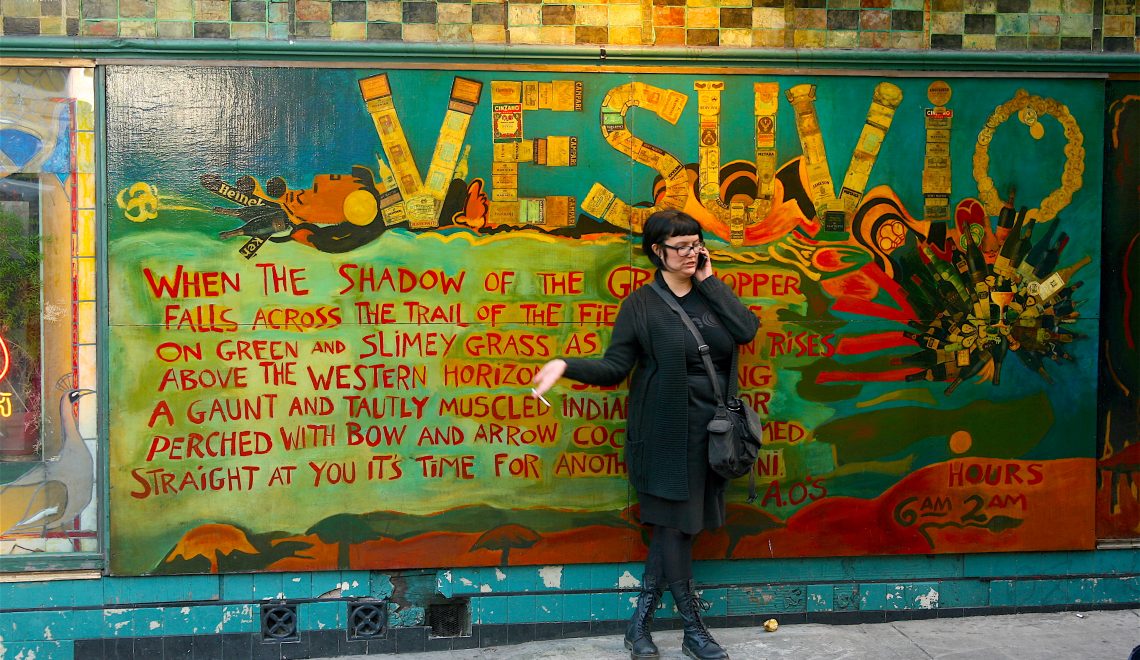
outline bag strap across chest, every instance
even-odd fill
[[[707,373],[712,384],[713,392],[719,406],[724,407],[726,403],[710,355],[710,349],[700,332],[692,322],[689,316],[682,308],[670,292],[666,291],[659,281],[654,281],[651,287],[673,311],[677,313],[684,324],[696,339],[699,353]]]

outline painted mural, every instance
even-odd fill
[[[1136,288],[1140,278],[1140,135],[1140,83],[1133,81],[1111,81],[1106,96],[1106,181],[1104,239],[1104,293],[1101,304],[1102,326],[1101,336],[1100,411],[1097,486],[1097,537],[1103,539],[1132,539],[1140,537],[1140,345],[1140,307],[1136,299]]]
[[[1100,235],[1103,81],[616,72],[111,66],[107,68],[112,571],[123,574],[617,562],[644,558],[643,535],[623,467],[625,390],[564,383],[542,402],[527,396],[534,371],[551,356],[601,354],[622,298],[652,275],[639,249],[640,227],[656,208],[682,208],[702,222],[717,272],[762,319],[761,333],[742,353],[741,389],[766,422],[757,501],[748,504],[744,480],[730,489],[729,526],[696,542],[699,557],[740,558],[1091,548],[1094,541],[1096,394]]]

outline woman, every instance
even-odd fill
[[[638,494],[641,522],[653,530],[638,603],[624,640],[634,660],[660,657],[650,635],[650,624],[664,587],[669,586],[684,624],[683,653],[699,660],[729,658],[705,628],[700,616],[702,603],[693,590],[691,566],[693,536],[702,530],[719,528],[725,521],[725,481],[708,467],[707,428],[717,405],[695,338],[672,309],[650,286],[661,286],[674,297],[703,335],[718,375],[722,392],[737,392],[737,345],[752,341],[759,327],[758,318],[714,275],[698,222],[683,212],[670,210],[655,212],[646,220],[641,248],[656,267],[654,282],[633,292],[622,304],[613,327],[611,342],[601,359],[555,359],[545,364],[534,377],[535,396],[543,394],[561,377],[599,386],[619,384],[631,371],[625,455],[629,479]]]

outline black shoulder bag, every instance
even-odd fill
[[[684,324],[696,339],[699,352],[710,380],[717,403],[717,410],[708,426],[708,454],[710,467],[725,479],[732,479],[749,474],[749,503],[753,503],[757,496],[754,467],[761,444],[762,424],[757,413],[735,396],[727,397],[722,393],[709,352],[709,348],[699,331],[671,294],[655,281],[651,287],[680,317]]]

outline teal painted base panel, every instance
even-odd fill
[[[642,567],[638,563],[455,569],[398,573],[360,571],[242,575],[172,576],[0,583],[0,658],[81,658],[118,657],[244,658],[281,653],[289,657],[318,657],[489,646],[574,636],[620,633],[635,604]],[[1140,549],[1090,552],[701,562],[695,567],[697,587],[710,605],[708,616],[712,627],[758,625],[771,616],[782,623],[864,623],[900,619],[1140,607]],[[296,640],[265,639],[262,605],[295,606]],[[356,639],[350,607],[359,602],[381,603],[386,616],[380,637]],[[657,618],[664,625],[678,624],[670,595],[666,594]],[[450,618],[450,629],[439,623]]]
[[[142,657],[214,660],[245,660],[258,657],[287,658],[332,658],[349,655],[387,655],[493,647],[527,642],[587,636],[610,636],[622,634],[627,623],[624,618],[619,620],[475,625],[468,634],[449,637],[436,637],[429,626],[412,626],[389,629],[374,639],[351,639],[344,630],[303,631],[296,641],[284,642],[263,639],[260,634],[238,633],[211,635],[96,639],[52,642],[7,642],[0,646],[0,658],[14,658],[98,660],[104,658]],[[844,612],[812,612],[793,614],[766,613],[754,615],[723,616],[707,615],[704,620],[713,630],[734,627],[760,628],[765,618],[776,617],[782,626],[810,623],[839,625],[873,623],[922,618],[952,618],[1036,612],[1075,611],[1098,609],[1118,609],[1123,607],[1038,606],[1022,608],[955,608],[924,610],[867,610]],[[680,622],[674,617],[663,617],[655,625],[656,629],[680,628]]]

